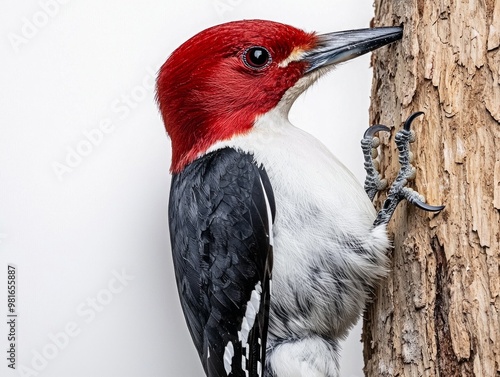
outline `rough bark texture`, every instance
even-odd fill
[[[426,115],[413,123],[418,139],[412,146],[417,177],[410,185],[424,195],[430,204],[446,204],[446,209],[438,215],[429,214],[402,203],[388,228],[395,234],[390,277],[382,283],[365,315],[364,334],[365,373],[369,376],[479,376],[490,377],[500,375],[500,280],[499,276],[500,228],[500,0],[375,0],[374,26],[405,25],[404,40],[378,52],[373,56],[374,74],[372,93],[371,122],[395,127],[393,134],[413,111],[424,111]],[[381,169],[385,178],[394,178],[398,165],[393,136],[381,135]]]

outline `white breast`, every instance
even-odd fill
[[[214,145],[211,150],[231,146],[253,154],[256,162],[263,165],[271,181],[276,203],[276,217],[273,229],[274,245],[273,288],[271,303],[271,317],[270,332],[282,337],[287,333],[302,334],[312,331],[341,335],[354,323],[364,306],[368,286],[372,285],[385,271],[386,258],[385,253],[389,245],[384,226],[374,229],[372,225],[376,215],[373,205],[356,179],[332,154],[319,140],[290,124],[286,115],[277,108],[258,119],[251,132]],[[304,306],[308,306],[307,315],[311,318],[284,318],[280,306],[291,312],[300,309],[302,299]],[[353,245],[366,249],[366,254],[360,253]]]

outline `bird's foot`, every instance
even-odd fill
[[[389,128],[383,125],[373,125],[366,130],[361,141],[361,146],[364,157],[364,166],[366,173],[366,177],[364,185],[364,189],[372,202],[377,192],[387,188],[387,180],[382,178],[379,171],[379,163],[376,159],[378,155],[377,148],[380,144],[379,138],[375,135],[380,131],[390,132]]]
[[[406,121],[403,128],[395,136],[395,140],[399,153],[399,162],[401,167],[395,180],[391,186],[387,197],[383,204],[382,209],[380,210],[374,223],[375,226],[383,223],[387,224],[391,218],[398,204],[404,199],[421,209],[431,212],[440,212],[445,206],[433,206],[425,203],[425,198],[417,192],[406,186],[409,180],[413,180],[416,175],[416,170],[411,164],[413,157],[409,147],[410,143],[414,142],[415,138],[415,134],[411,129],[411,124],[415,118],[423,114],[422,112],[417,112],[410,115]],[[366,157],[365,159],[365,167],[366,165]]]

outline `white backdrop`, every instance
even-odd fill
[[[127,377],[202,376],[202,371],[181,315],[172,271],[167,218],[170,146],[156,107],[153,89],[155,73],[175,47],[200,30],[225,21],[247,18],[269,19],[320,32],[367,27],[372,13],[371,1],[362,0],[336,1],[190,0],[181,2],[152,0],[137,1],[123,0],[42,0],[38,1],[5,1],[0,4],[0,319],[0,376],[87,377]],[[290,115],[291,121],[321,139],[362,181],[364,164],[358,142],[368,124],[369,88],[371,81],[369,57],[365,56],[344,65],[320,81],[298,100]],[[4,350],[9,348],[7,318],[7,267],[9,263],[17,266],[17,276],[16,371],[9,369]],[[362,376],[362,361],[359,328],[353,332],[342,353],[342,377]]]

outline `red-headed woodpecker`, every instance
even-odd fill
[[[172,143],[172,182],[169,207],[169,223],[174,265],[181,304],[191,334],[207,376],[330,377],[338,375],[339,342],[358,319],[375,284],[386,272],[389,243],[386,225],[398,203],[404,198],[428,211],[441,209],[426,205],[418,194],[405,187],[412,174],[408,148],[411,118],[397,140],[403,166],[378,217],[370,200],[383,185],[371,157],[371,149],[377,146],[373,133],[388,129],[382,126],[370,128],[363,141],[368,176],[364,189],[320,141],[289,123],[288,112],[295,99],[323,74],[338,64],[402,38],[402,27],[392,27],[357,30],[318,35],[271,21],[249,20],[223,24],[204,30],[179,47],[160,69],[157,85],[157,97],[161,114]]]

